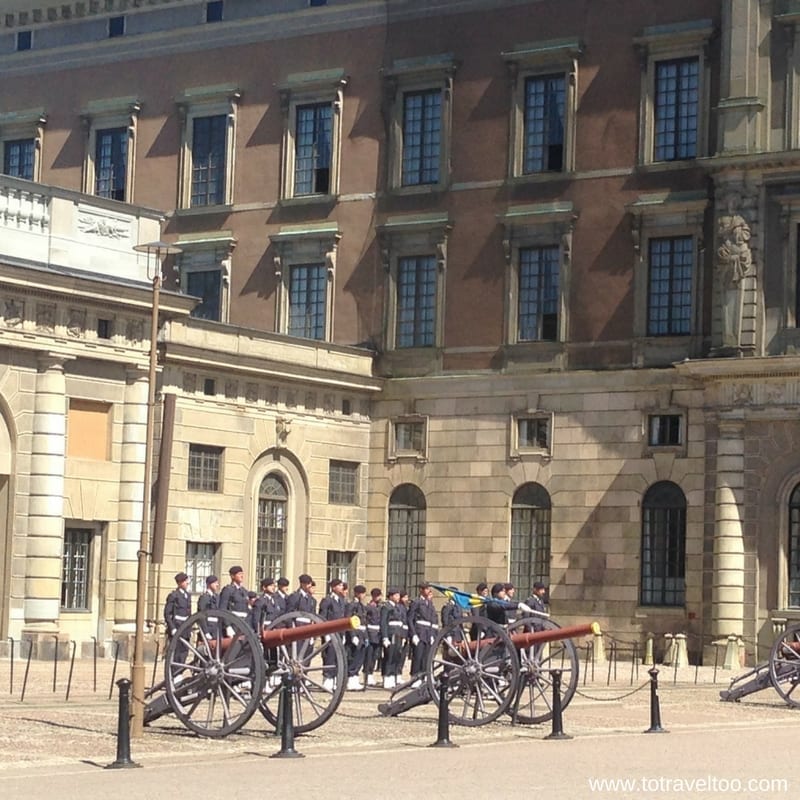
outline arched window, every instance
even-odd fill
[[[511,511],[510,580],[522,592],[529,592],[536,581],[541,581],[549,585],[551,528],[551,501],[548,493],[541,485],[534,483],[527,483],[517,489],[513,497]]]
[[[403,484],[392,493],[389,503],[388,550],[387,565],[387,588],[390,586],[411,591],[424,579],[425,559],[426,504],[424,495],[415,485]]]
[[[793,490],[789,500],[789,529],[788,554],[788,607],[800,607],[800,483]]]
[[[681,488],[671,482],[663,481],[655,484],[645,493],[642,506],[641,605],[682,606],[685,602],[686,501]]]
[[[279,577],[282,573],[284,565],[287,522],[286,518],[288,494],[284,481],[275,473],[266,476],[261,483],[259,490],[256,547],[256,578],[260,580],[266,577]]]

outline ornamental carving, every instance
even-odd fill
[[[55,330],[55,317],[56,309],[54,304],[37,304],[36,311],[36,328],[38,332],[53,334]]]
[[[12,298],[7,298],[4,303],[4,318],[7,326],[13,328],[22,326],[24,311],[24,303]]]
[[[100,236],[104,238],[119,239],[126,239],[129,235],[129,226],[118,221],[114,220],[88,216],[82,216],[78,218],[78,229],[83,233]]]
[[[126,327],[126,338],[132,342],[141,342],[143,339],[143,323],[139,320],[129,320]]]
[[[236,399],[238,396],[238,382],[235,380],[226,380],[225,385],[225,394],[226,398],[231,399]]]
[[[67,325],[67,333],[70,337],[77,338],[81,337],[85,330],[86,318],[86,312],[80,309],[69,309]]]
[[[193,373],[185,373],[183,377],[183,388],[184,392],[192,394],[196,392],[197,388],[197,375]]]
[[[259,388],[257,383],[247,383],[246,385],[245,398],[248,403],[257,403],[259,396]]]

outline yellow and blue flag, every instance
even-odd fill
[[[485,605],[490,599],[485,597],[460,590],[454,587],[447,587],[433,583],[429,583],[430,586],[443,594],[461,608],[466,610]]]

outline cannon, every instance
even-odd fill
[[[294,612],[282,615],[258,635],[244,619],[228,611],[209,610],[196,613],[183,622],[170,641],[165,657],[165,678],[149,692],[143,720],[148,724],[166,713],[174,713],[183,725],[200,736],[218,738],[230,735],[245,725],[257,709],[277,729],[279,718],[278,707],[282,686],[291,682],[295,733],[311,731],[328,720],[340,703],[345,689],[346,654],[340,634],[359,625],[357,616],[327,622],[313,614]]]
[[[771,648],[768,661],[759,664],[747,672],[732,679],[729,688],[720,692],[720,698],[725,701],[735,702],[751,694],[762,690],[771,686],[786,703],[792,707],[800,707],[800,692],[794,693],[800,683],[800,622],[786,628],[784,632],[776,639]]]
[[[438,703],[443,682],[450,721],[456,724],[475,726],[486,724],[509,712],[515,721],[527,724],[537,724],[553,718],[551,670],[560,669],[563,677],[559,692],[562,709],[568,705],[577,687],[579,661],[572,637],[599,632],[597,623],[563,627],[543,615],[527,617],[510,624],[507,629],[483,617],[464,616],[439,632],[433,645],[425,674],[416,676],[395,689],[388,702],[379,705],[378,711],[385,716],[395,716],[415,707],[432,701]]]

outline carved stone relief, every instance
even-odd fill
[[[6,298],[4,302],[4,317],[6,325],[12,328],[16,328],[22,325],[24,313],[24,303],[13,298]]]
[[[39,332],[52,334],[55,330],[55,320],[56,308],[54,304],[45,303],[41,303],[36,305],[36,328]]]
[[[70,337],[77,338],[81,337],[84,334],[86,325],[86,312],[81,309],[73,309],[69,309],[67,324],[67,333]]]

